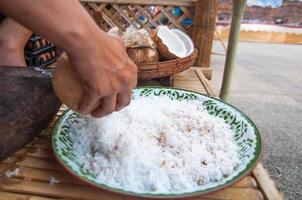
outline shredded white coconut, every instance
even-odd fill
[[[54,177],[52,175],[49,180],[49,184],[51,185],[58,184],[60,181]]]
[[[4,174],[6,178],[10,178],[14,177],[18,175],[20,170],[19,168],[15,168],[17,169],[12,170],[14,171],[6,170]]]
[[[230,127],[222,120],[209,115],[200,101],[173,101],[167,97],[160,97],[150,96],[136,99],[125,109],[100,119],[85,119],[78,124],[73,126],[72,140],[73,140],[84,169],[95,175],[98,181],[113,187],[139,193],[148,192],[161,193],[191,191],[207,183],[218,181],[231,174],[239,164],[239,149],[235,142]]]

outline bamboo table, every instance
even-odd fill
[[[62,199],[93,200],[135,200],[138,198],[122,196],[106,192],[102,190],[87,185],[68,174],[58,162],[54,158],[51,148],[51,129],[55,121],[65,108],[63,106],[53,121],[46,130],[45,130],[30,143],[13,155],[0,163],[0,200],[47,200]],[[279,200],[283,199],[279,192],[277,191],[273,182],[269,177],[267,172],[260,162],[253,171],[253,172],[234,185],[225,189],[208,195],[191,198],[191,200],[260,200],[264,199],[273,200]],[[216,96],[211,86],[199,68],[192,68],[174,77],[174,87],[191,90],[214,96]],[[19,167],[19,172],[15,177],[8,178],[3,174],[8,170],[12,171]],[[59,183],[49,184],[52,177],[60,181]]]

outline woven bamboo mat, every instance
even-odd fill
[[[37,137],[33,141],[17,152],[11,157],[5,160],[0,163],[0,200],[41,200],[64,199],[89,200],[135,200],[139,198],[122,196],[106,192],[100,189],[89,186],[75,178],[66,172],[63,168],[55,159],[51,149],[51,129],[56,120],[65,108],[63,106],[53,121],[46,130],[45,130]],[[192,200],[254,200],[269,199],[273,200],[282,199],[265,171],[260,163],[252,174],[247,176],[237,183],[230,187],[225,189],[208,195],[190,198]],[[175,77],[175,87],[197,91],[213,96],[214,94],[209,84],[201,72],[195,68],[191,69]],[[13,171],[18,168],[20,173],[8,179],[4,174],[8,170]],[[51,184],[53,178],[60,182]]]

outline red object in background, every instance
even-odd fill
[[[155,6],[153,10],[153,15],[156,16],[160,11],[158,7],[159,6]]]

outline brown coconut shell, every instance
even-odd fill
[[[63,54],[58,60],[56,64],[55,69],[53,74],[52,83],[53,88],[58,98],[71,109],[77,111],[78,109],[79,104],[83,96],[83,91],[82,86],[77,75],[71,65],[66,54]]]
[[[153,41],[155,40],[155,37],[157,33],[157,29],[153,28],[154,29],[149,29],[148,31],[150,36]]]
[[[139,65],[143,63],[158,62],[159,60],[159,55],[156,49],[148,46],[138,46],[134,47],[127,47],[127,53],[130,59],[137,65]]]

